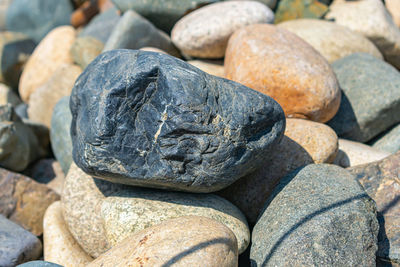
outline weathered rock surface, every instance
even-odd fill
[[[20,263],[31,260],[40,258],[42,246],[40,240],[32,234],[24,229],[18,225],[10,221],[6,218],[0,214],[0,266],[5,267],[11,267],[15,266]]]
[[[378,220],[380,224],[380,229],[378,239],[378,249],[377,256],[383,260],[392,262],[394,267],[400,264],[400,183],[399,179],[400,175],[400,152],[395,153],[397,154],[388,157],[378,162],[371,163],[364,165],[348,168],[351,173],[355,175],[370,197],[376,201],[378,212]]]
[[[189,64],[170,56],[158,53],[130,50],[114,50],[102,54],[91,63],[77,81],[71,95],[70,106],[72,115],[71,134],[73,146],[73,158],[77,165],[91,175],[114,182],[140,186],[196,192],[210,192],[222,189],[241,177],[255,170],[260,166],[270,150],[280,139],[283,134],[285,122],[281,107],[271,98],[237,83],[207,74]]]
[[[0,105],[4,105],[11,104],[14,108],[20,104],[21,104],[21,101],[15,92],[12,90],[7,85],[0,83]]]
[[[189,56],[204,58],[223,58],[229,38],[235,31],[248,25],[259,23],[272,23],[274,19],[274,14],[267,6],[255,1],[227,1],[208,5],[192,12],[181,19],[176,23],[172,30],[171,35],[172,40],[177,47],[185,54]]]
[[[342,90],[342,101],[338,113],[328,124],[335,130],[339,137],[361,142],[366,142],[395,124],[400,122],[400,73],[390,65],[368,54],[362,53],[356,53],[334,62],[332,65]]]
[[[203,217],[191,216],[186,216],[167,221],[155,226],[146,229],[129,237],[102,255],[87,266],[172,266],[205,266],[226,267],[237,266],[238,261],[237,243],[233,234],[226,226],[211,219]]]
[[[372,145],[374,148],[391,153],[395,153],[400,150],[400,124],[394,127],[389,131],[382,136],[379,137]]]
[[[50,262],[57,263],[64,266],[85,266],[93,260],[90,256],[86,254],[70,233],[66,225],[62,213],[61,203],[58,200],[48,207],[44,217],[43,223],[44,233],[43,231],[44,255],[44,259]]]
[[[343,169],[334,165],[313,164],[293,172],[284,178],[275,189],[273,195],[266,201],[265,208],[254,229],[252,237],[251,260],[254,265],[263,266],[375,266],[375,254],[377,250],[377,238],[379,225],[376,216],[376,207],[374,201],[370,199],[361,186],[353,176]]]
[[[196,67],[209,74],[220,77],[225,78],[223,62],[222,60],[189,60],[188,63]]]
[[[254,24],[236,31],[229,40],[225,58],[225,70],[226,78],[236,81],[270,96],[280,103],[288,117],[306,118],[314,121],[325,122],[332,118],[338,110],[340,102],[340,92],[336,78],[328,62],[312,47],[296,35],[279,27],[266,24]]]
[[[91,63],[102,51],[104,47],[104,44],[100,41],[93,37],[89,36],[86,36],[82,37],[78,37],[75,41],[71,48],[71,55],[73,58],[74,62],[78,65],[83,69],[85,69],[89,63]]]
[[[324,16],[328,10],[328,6],[322,1],[314,0],[305,1],[301,0],[280,0],[277,9],[275,13],[276,19],[275,17],[275,22],[278,23],[284,21],[288,21],[297,19],[304,18],[318,19]]]
[[[372,42],[358,32],[353,31],[346,27],[336,24],[332,22],[314,19],[299,19],[297,20],[291,20],[278,24],[278,26],[296,34],[307,42],[327,59],[330,63],[356,52],[364,52],[372,55],[379,59],[383,59],[382,55]]]

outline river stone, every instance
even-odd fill
[[[338,112],[334,118],[327,123],[337,132],[338,136],[343,138],[361,142],[366,142],[400,121],[400,73],[392,66],[368,54],[362,53],[356,53],[334,62],[332,65],[342,90],[342,101]]]
[[[61,267],[63,266],[54,263],[43,261],[31,261],[26,263],[18,265],[16,266],[18,267]]]
[[[266,160],[261,168],[255,172],[240,179],[233,184],[218,193],[238,207],[246,216],[250,224],[254,225],[260,212],[265,202],[280,179],[292,171],[299,167],[313,163],[331,163],[334,159],[338,149],[338,139],[334,131],[329,127],[323,124],[300,119],[288,118],[286,121],[286,127],[285,134],[281,142],[271,153],[270,160]]]
[[[70,26],[61,26],[51,31],[40,43],[35,49],[32,55],[27,62],[19,82],[19,93],[23,102],[28,102],[30,96],[34,91],[47,82],[56,70],[63,64],[72,64],[73,60],[70,54],[70,49],[75,40],[76,31]]]
[[[335,0],[330,7],[326,18],[329,19],[334,20],[337,24],[345,26],[352,30],[360,33],[372,41],[381,52],[387,61],[394,66],[400,69],[400,30],[396,25],[381,0],[367,0],[351,1]]]
[[[167,221],[139,232],[130,236],[126,239],[108,251],[90,264],[87,266],[118,266],[122,267],[127,266],[197,266],[229,267],[238,265],[238,258],[237,243],[233,234],[228,228],[214,220],[208,218],[195,216],[186,216]]]
[[[115,26],[104,47],[104,51],[107,51],[115,49],[138,49],[147,46],[153,46],[161,49],[172,55],[178,56],[179,53],[174,46],[169,36],[165,33],[156,28],[153,24],[132,10],[127,10]]]
[[[60,203],[58,200],[48,207],[43,220],[43,229],[44,227],[43,237],[44,259],[47,261],[57,263],[61,265],[68,266],[84,267],[93,260],[90,256],[86,254],[70,233],[65,223],[62,213],[62,208]]]
[[[6,85],[1,83],[0,84],[0,105],[4,105],[11,104],[14,108],[20,104],[22,103],[18,96],[17,95],[13,90]]]
[[[155,52],[164,54],[168,54],[168,53],[158,48],[152,47],[143,47],[138,50],[140,50],[144,51]]]
[[[40,240],[31,233],[27,231],[18,225],[10,221],[2,215],[0,213],[0,266],[5,267],[11,267],[15,266],[20,263],[40,258],[42,247]]]
[[[257,169],[274,146],[282,137],[285,124],[284,114],[280,106],[271,98],[237,83],[207,74],[185,62],[170,56],[152,52],[133,50],[113,50],[102,54],[89,65],[78,79],[71,94],[70,105],[72,115],[71,134],[73,146],[73,158],[76,164],[90,175],[115,182],[139,186],[195,192],[210,192],[222,189],[241,177]]]
[[[253,231],[251,253],[251,261],[254,266],[376,266],[375,262],[377,247],[377,238],[379,227],[376,215],[376,207],[374,201],[370,199],[354,176],[338,166],[323,164],[313,164],[297,170],[283,178],[265,204],[265,207]]]
[[[0,81],[9,85],[14,88],[17,88],[23,65],[24,65],[35,48],[35,44],[29,37],[24,34],[15,32],[0,32]]]
[[[274,14],[267,6],[255,1],[229,1],[211,4],[194,11],[180,19],[175,25],[172,30],[171,35],[172,40],[177,47],[186,55],[194,57],[207,58],[223,58],[224,56],[229,37],[237,30],[249,25],[259,23],[272,23],[274,19]]]
[[[91,63],[102,51],[104,47],[104,45],[102,42],[95,38],[90,36],[85,36],[83,37],[78,37],[75,41],[71,48],[71,55],[75,63],[81,67],[83,69],[85,69],[89,63]]]
[[[400,27],[400,2],[397,0],[385,0],[385,5],[391,15],[393,19],[393,20],[398,27]]]
[[[284,21],[288,21],[297,19],[302,18],[309,18],[318,19],[324,16],[328,10],[328,6],[322,2],[325,1],[311,0],[306,1],[302,0],[280,0],[277,9],[275,13],[275,22],[278,23]]]
[[[273,97],[283,108],[287,117],[305,118],[319,122],[326,122],[336,114],[340,103],[340,90],[335,76],[332,69],[326,60],[311,46],[296,35],[282,28],[266,24],[254,24],[237,31],[230,38],[226,52],[225,61],[225,77]]]
[[[398,266],[400,262],[400,183],[399,179],[400,175],[400,152],[399,152],[380,161],[354,167],[348,168],[351,173],[355,175],[368,194],[377,204],[378,216],[378,220],[380,224],[380,231],[378,237],[378,250],[377,255],[381,260],[393,262],[393,266]]]
[[[6,18],[6,28],[10,31],[21,32],[31,37],[35,42],[39,43],[52,29],[62,25],[69,25],[70,16],[73,10],[72,3],[68,0],[59,0],[55,1],[41,0],[14,0],[7,11]]]
[[[369,53],[379,59],[383,59],[382,55],[372,42],[359,33],[351,30],[346,27],[336,24],[332,22],[314,19],[298,19],[296,20],[286,21],[282,23],[278,24],[278,26],[296,34],[312,46],[331,63],[352,53],[361,52]]]
[[[389,131],[382,136],[381,136],[374,142],[372,146],[377,149],[391,153],[395,153],[400,150],[400,124],[398,124]]]
[[[35,90],[30,96],[29,100],[28,115],[31,120],[42,124],[50,128],[53,110],[58,101],[63,97],[71,95],[70,94],[76,80],[83,70],[79,66],[71,64],[63,64],[57,68],[47,82]]]
[[[224,78],[224,70],[223,61],[221,60],[189,60],[188,63],[192,65],[209,74],[220,77]]]

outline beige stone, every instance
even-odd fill
[[[73,27],[69,26],[61,26],[54,29],[49,33],[45,37],[34,50],[25,67],[21,76],[19,84],[19,92],[22,100],[28,102],[31,94],[41,86],[46,83],[57,69],[63,64],[72,64],[73,60],[70,54],[70,49],[76,38],[76,33]]]
[[[144,51],[155,52],[165,54],[169,54],[163,50],[159,49],[160,48],[150,47],[143,47],[138,50],[140,50]]]
[[[218,76],[224,78],[224,69],[223,62],[218,60],[189,60],[188,63],[200,69],[205,72],[215,76]]]
[[[15,107],[22,102],[21,101],[17,95],[7,86],[5,84],[1,84],[0,82],[0,105],[5,105],[9,103],[10,104],[14,107]]]
[[[327,59],[330,63],[353,53],[362,52],[368,53],[380,59],[383,59],[382,55],[372,42],[359,33],[353,31],[346,27],[336,24],[332,22],[314,19],[299,19],[287,21],[278,24],[278,26],[296,34],[311,45]]]
[[[400,27],[400,1],[398,0],[385,0],[385,3],[386,7],[391,15],[393,19],[393,20],[398,27]]]
[[[115,267],[119,266],[123,267],[128,266],[180,266],[184,267],[191,266],[228,267],[233,267],[238,265],[238,258],[237,243],[234,234],[224,225],[214,220],[205,217],[187,216],[166,221],[161,224],[151,227],[130,236],[88,265],[88,267],[93,266]]]
[[[61,205],[59,201],[58,201],[49,206],[44,216],[43,224],[44,232],[43,230],[44,252],[44,260],[61,265],[65,267],[76,267],[85,266],[93,260],[90,256],[86,254],[70,233],[63,218]]]

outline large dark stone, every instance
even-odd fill
[[[281,139],[285,126],[284,114],[280,106],[271,98],[237,83],[207,74],[185,62],[171,56],[151,52],[132,50],[113,50],[102,54],[91,63],[77,80],[71,95],[70,106],[72,115],[71,134],[73,146],[73,158],[77,165],[90,175],[115,182],[148,187],[197,192],[211,192],[224,188],[243,176],[257,169],[267,158],[269,150]]]

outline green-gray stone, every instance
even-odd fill
[[[102,51],[104,47],[104,45],[102,42],[95,38],[90,36],[84,36],[82,37],[78,37],[75,41],[71,48],[71,54],[75,63],[81,67],[83,69],[85,69]]]
[[[387,132],[385,133],[376,140],[373,142],[372,146],[377,149],[384,151],[390,152],[391,153],[395,153],[400,150],[400,124],[398,124]]]
[[[328,10],[328,6],[323,1],[313,0],[280,0],[275,14],[275,23],[302,18],[307,18],[318,19],[322,17],[326,14]]]

